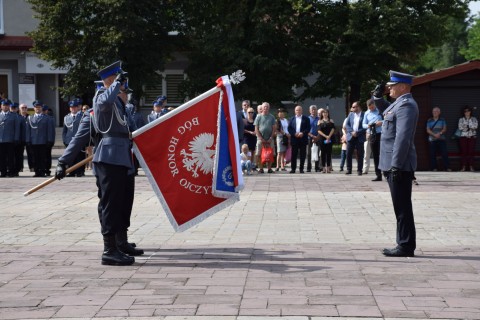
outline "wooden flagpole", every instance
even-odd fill
[[[52,177],[24,193],[24,196],[27,196],[41,189],[57,180],[55,177]],[[66,174],[70,173],[75,170],[84,165],[93,159],[93,155],[90,155],[90,156],[74,165],[66,170]]]

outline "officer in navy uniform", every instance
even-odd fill
[[[24,159],[23,154],[24,154],[26,134],[26,124],[24,119],[19,113],[19,107],[18,103],[13,103],[10,108],[10,112],[16,115],[17,122],[19,123],[20,129],[20,137],[19,142],[15,144],[14,149],[14,172],[13,176],[19,176],[19,172],[23,171],[24,163],[23,165]]]
[[[35,114],[29,116],[26,128],[26,141],[27,145],[31,146],[33,153],[33,160],[35,176],[33,177],[43,177],[47,176],[49,171],[48,164],[49,155],[48,154],[49,146],[54,144],[55,136],[55,129],[49,115],[43,114],[43,103],[36,99],[33,103]]]
[[[0,177],[11,177],[15,176],[15,145],[19,144],[20,140],[20,124],[17,117],[17,114],[10,112],[11,101],[7,99],[1,100],[0,123]]]
[[[63,144],[67,147],[78,130],[78,129],[83,113],[79,111],[79,101],[76,99],[69,102],[70,113],[64,116],[64,124],[63,128],[62,135]],[[68,176],[72,177],[74,176],[81,177],[85,175],[85,168],[86,167],[82,166],[69,174]],[[84,147],[77,155],[77,156],[72,164],[75,164],[81,161],[86,157],[84,155],[85,149]]]
[[[396,234],[397,247],[390,249],[386,248],[382,250],[385,256],[404,257],[412,257],[416,248],[416,233],[411,199],[412,191],[412,181],[417,164],[415,144],[414,139],[419,113],[418,107],[410,92],[413,79],[411,75],[390,70],[390,80],[387,84],[389,95],[396,100],[383,111],[384,120],[382,127],[379,168],[383,173],[388,182],[397,223]]]
[[[128,243],[127,230],[130,224],[130,216],[133,204],[134,190],[134,169],[131,150],[132,146],[128,124],[131,111],[127,111],[126,106],[127,96],[125,91],[128,85],[126,74],[121,68],[121,62],[118,61],[98,72],[99,76],[103,81],[105,88],[98,91],[94,98],[93,105],[93,117],[92,122],[98,135],[93,161],[100,201],[98,206],[102,233],[104,242],[104,251],[102,255],[102,264],[109,265],[132,265],[135,260],[130,256],[143,254],[143,250],[136,249]],[[57,168],[56,177],[60,178],[64,175],[66,163],[59,161]],[[79,127],[78,135],[82,133]]]
[[[52,166],[52,151],[54,144],[55,138],[54,136],[53,142],[48,142],[47,145],[47,167],[46,176],[50,176],[51,175],[51,171],[50,170]],[[47,115],[50,122],[50,126],[52,126],[54,134],[55,134],[55,130],[56,124],[55,118],[53,114],[53,110],[48,107],[48,106],[44,104],[42,108],[44,114]]]
[[[159,118],[162,114],[162,104],[160,101],[156,100],[153,103],[153,110],[147,117],[147,119],[148,123],[149,123]]]

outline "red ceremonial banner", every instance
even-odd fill
[[[203,219],[225,207],[235,200],[216,197],[212,195],[212,186],[216,141],[218,129],[217,124],[220,96],[220,90],[216,90],[216,92],[196,103],[185,108],[181,107],[158,119],[158,123],[153,127],[135,137],[136,152],[143,167],[150,179],[154,180],[152,184],[174,228],[183,230],[199,221],[191,222],[195,219]]]

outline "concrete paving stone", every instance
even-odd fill
[[[284,316],[300,315],[315,316],[322,316],[335,317],[339,315],[337,310],[335,306],[325,305],[302,305],[304,306],[296,305],[285,305],[281,307],[281,315]]]
[[[137,301],[138,297],[126,296],[115,296],[111,298],[102,306],[102,309],[129,309],[134,302]]]
[[[57,319],[60,318],[72,318],[77,317],[80,315],[87,318],[93,318],[101,308],[100,306],[62,306],[58,311],[58,312],[52,317]]]
[[[149,295],[147,296],[135,296],[134,301],[131,301],[136,305],[169,305],[173,304],[176,298],[174,295]]]
[[[179,294],[175,300],[175,304],[212,304],[216,303],[221,304],[240,304],[241,299],[241,295],[191,295]]]
[[[309,296],[309,304],[314,305],[320,304],[321,305],[334,305],[345,304],[346,300],[350,305],[367,305],[365,306],[372,305],[376,305],[376,302],[373,296],[347,296],[327,295],[324,296]]]
[[[242,316],[253,316],[257,317],[266,316],[280,316],[281,314],[281,310],[279,305],[278,308],[270,308],[266,309],[262,308],[241,308],[239,311],[239,315]]]
[[[161,316],[165,316],[165,319],[176,319],[171,317],[169,316],[174,316],[178,315],[182,317],[177,319],[186,319],[190,318],[187,316],[193,316],[196,314],[197,310],[197,306],[196,306],[192,308],[175,308],[171,306],[166,306],[162,307],[156,307],[152,315],[156,317]],[[190,319],[197,319],[197,317],[193,318]]]
[[[58,307],[54,308],[48,307],[50,308],[41,308],[19,307],[13,308],[0,308],[0,319],[4,320],[8,320],[12,319],[17,320],[17,319],[21,320],[28,319],[45,319],[52,318],[59,309]]]
[[[211,294],[234,294],[238,295],[239,294],[243,294],[244,288],[243,286],[209,286],[206,291],[205,293],[206,295]]]
[[[108,295],[89,295],[87,296],[75,295],[72,296],[57,296],[49,297],[43,301],[42,305],[47,307],[58,306],[62,306],[66,305],[75,306],[103,305],[112,297]]]
[[[230,315],[238,315],[239,311],[239,306],[236,304],[200,304],[197,310],[196,315],[223,315],[221,316]]]
[[[378,306],[362,306],[359,308],[358,306],[346,305],[337,305],[336,307],[338,311],[338,315],[343,317],[348,316],[353,317],[351,316],[360,317],[379,317],[383,316]]]

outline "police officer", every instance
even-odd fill
[[[34,177],[44,177],[48,175],[50,171],[48,166],[51,155],[48,154],[49,146],[53,146],[55,138],[55,128],[50,116],[43,113],[43,103],[39,100],[35,100],[33,103],[35,114],[29,116],[26,128],[26,141],[27,145],[31,146],[33,153]]]
[[[419,113],[418,107],[410,92],[413,79],[411,75],[390,70],[390,80],[387,84],[390,97],[396,100],[383,111],[384,120],[382,127],[379,168],[383,173],[388,182],[397,223],[396,236],[397,247],[390,249],[386,248],[382,250],[385,256],[404,257],[413,257],[416,246],[416,235],[411,197],[412,189],[412,181],[417,163],[414,139]]]
[[[18,103],[12,103],[10,108],[10,112],[14,114],[20,128],[20,137],[19,142],[14,145],[14,172],[13,176],[19,176],[19,172],[23,171],[24,163],[23,165],[24,160],[23,156],[25,147],[26,131],[26,123],[23,117],[19,113],[19,107]]]
[[[162,114],[162,105],[160,101],[156,100],[153,103],[153,109],[151,113],[147,116],[147,119],[148,123],[149,123],[159,118]]]
[[[133,204],[134,190],[134,170],[131,152],[132,147],[128,125],[130,112],[126,111],[126,102],[127,96],[125,91],[128,85],[126,74],[121,68],[121,62],[118,61],[98,72],[99,77],[103,80],[105,89],[99,90],[94,98],[93,105],[93,117],[92,122],[99,136],[96,146],[93,160],[100,201],[98,206],[104,245],[104,251],[102,255],[102,264],[109,265],[130,265],[134,263],[134,258],[127,255],[140,255],[144,252],[133,247],[128,243],[127,232],[130,222],[130,215]],[[60,178],[64,174],[66,163],[59,161],[56,177]],[[76,135],[81,134],[80,128]]]
[[[79,101],[76,99],[69,102],[70,113],[64,116],[64,124],[62,134],[62,138],[64,146],[67,147],[77,132],[83,113],[79,111]],[[85,175],[85,167],[83,166],[72,172],[68,176],[74,176],[81,177]],[[84,156],[85,148],[82,148],[81,152],[78,153],[75,159],[72,164],[75,164],[81,161],[85,158]]]
[[[11,101],[7,99],[1,100],[0,123],[0,177],[11,177],[15,176],[15,145],[19,144],[20,140],[20,124],[17,117],[17,114],[10,112]]]

